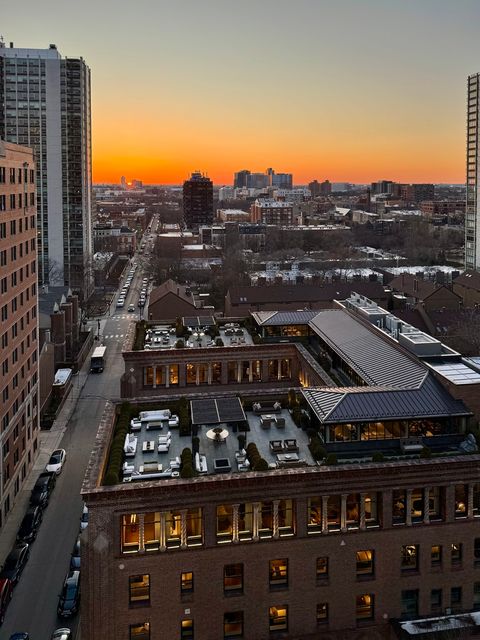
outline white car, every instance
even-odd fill
[[[61,473],[64,464],[66,460],[66,451],[63,449],[57,449],[52,453],[49,461],[45,468],[45,472],[52,472],[58,475]]]
[[[119,297],[121,298],[118,298],[116,305],[117,308],[123,308],[125,304],[125,299],[123,297]]]
[[[88,527],[88,518],[89,516],[88,511],[88,507],[84,504],[82,515],[80,521],[80,531],[82,531]]]
[[[68,640],[72,637],[71,634],[71,630],[68,628],[59,628],[53,632],[52,637],[51,635],[51,640]]]

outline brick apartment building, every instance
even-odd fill
[[[261,223],[271,225],[286,226],[294,224],[293,205],[289,202],[281,202],[271,199],[257,199],[251,206],[251,222],[256,223]]]
[[[4,523],[27,476],[37,454],[39,386],[38,382],[37,255],[35,168],[31,149],[0,140],[0,311],[1,315],[0,336],[1,397],[0,406],[1,436],[0,479],[0,527]]]
[[[106,640],[215,639],[367,640],[408,638],[405,621],[417,636],[439,617],[442,629],[466,627],[466,634],[478,630],[480,603],[480,492],[478,451],[465,455],[466,430],[472,419],[472,408],[462,400],[479,394],[480,373],[439,342],[412,327],[358,294],[307,319],[305,312],[283,315],[283,337],[299,332],[299,322],[308,323],[312,344],[330,360],[336,378],[349,384],[338,388],[333,381],[293,374],[293,343],[197,348],[125,351],[125,376],[121,389],[132,405],[106,407],[82,491],[89,510],[89,525],[82,549],[83,597],[82,638]],[[138,424],[125,441],[135,442],[133,457],[126,458],[117,479],[105,475],[114,458],[118,414],[127,410],[132,418],[144,409],[163,408],[183,394],[190,398],[191,435],[171,426]],[[316,463],[310,445],[312,432],[300,427],[286,407],[287,387],[294,385],[328,454],[338,456],[336,464]],[[269,469],[252,471],[239,450],[239,431],[256,446]],[[183,450],[191,446],[195,451],[195,477],[182,477],[178,471]],[[281,405],[256,405],[255,398],[263,397],[270,381]],[[172,371],[167,361],[175,362],[173,380],[178,396],[168,395]]]

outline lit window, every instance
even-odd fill
[[[193,584],[193,572],[182,572],[181,575],[181,593],[184,593],[193,592],[194,587]]]
[[[150,603],[150,576],[147,574],[143,575],[129,576],[129,602],[131,605],[148,604]]]
[[[243,637],[243,611],[236,611],[234,612],[228,612],[224,614],[224,638],[239,638]]]
[[[122,517],[122,552],[125,553],[137,552],[139,550],[140,538],[140,529],[138,521],[138,514],[129,514]]]
[[[467,485],[455,485],[455,518],[463,518],[467,516],[468,489]]]
[[[307,523],[308,533],[320,533],[322,530],[322,501],[321,497],[312,497],[308,499]]]
[[[269,570],[269,584],[272,586],[284,585],[288,584],[288,559],[276,559],[270,561]]]
[[[318,557],[316,560],[316,576],[317,580],[322,580],[328,578],[328,557],[324,556],[325,557]]]
[[[145,622],[143,623],[139,623],[130,625],[130,640],[150,640],[150,622]]]
[[[374,550],[362,550],[356,552],[356,570],[357,576],[372,576],[374,573]]]
[[[419,564],[419,545],[403,545],[401,553],[401,565],[402,571],[413,571],[418,570]]]
[[[243,592],[243,564],[238,563],[236,564],[230,564],[224,566],[224,592]]]
[[[328,622],[328,603],[319,603],[318,605],[317,603],[316,614],[317,624],[320,625],[324,624],[324,623]]]
[[[231,542],[233,538],[233,507],[229,505],[219,505],[217,508],[217,513],[216,517],[217,521],[217,528],[216,530],[217,542]]]
[[[433,566],[440,565],[442,561],[442,546],[440,545],[432,545],[431,550],[431,565]]]
[[[462,543],[453,543],[451,546],[451,560],[452,564],[457,564],[462,562],[462,555],[463,547]]]
[[[374,594],[364,594],[356,597],[356,620],[369,620],[374,618]]]
[[[192,619],[181,620],[180,637],[181,640],[192,640],[194,637],[194,625]]]
[[[269,612],[269,628],[271,631],[284,630],[288,629],[288,607],[285,605],[274,607],[270,607]]]

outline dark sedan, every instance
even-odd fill
[[[80,545],[81,547],[80,535],[77,539],[73,548],[71,556],[70,569],[72,571],[80,569]]]
[[[29,544],[25,542],[17,544],[11,551],[7,557],[0,573],[0,580],[6,578],[10,580],[14,587],[18,582],[29,557]]]
[[[30,498],[30,504],[33,506],[39,506],[44,509],[48,504],[52,492],[56,483],[56,473],[44,472],[38,478],[32,490]]]
[[[62,618],[66,617],[70,617],[77,614],[80,600],[80,571],[76,570],[68,573],[65,579],[61,594],[60,593],[57,611],[57,615]]]
[[[27,511],[23,519],[17,535],[17,540],[32,543],[35,539],[42,520],[42,509],[38,506],[32,506]]]

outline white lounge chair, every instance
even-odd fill
[[[137,441],[138,443],[137,437],[132,433],[128,433],[125,438],[124,451],[126,457],[134,457],[136,453],[137,447]]]

